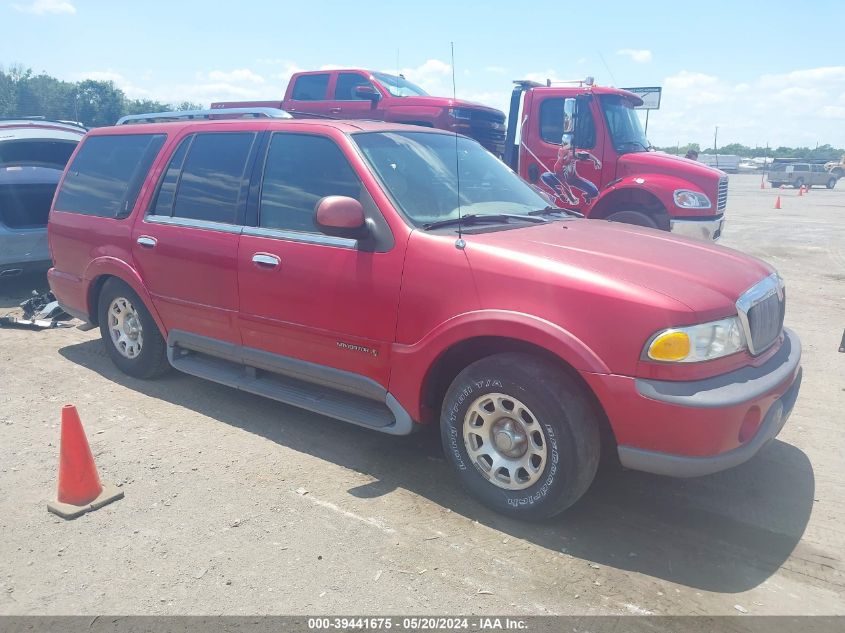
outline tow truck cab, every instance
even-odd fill
[[[635,109],[643,102],[636,94],[620,89],[593,85],[592,77],[564,86],[517,80],[511,98],[504,157],[505,162],[528,182],[543,189],[560,206],[576,209],[590,218],[606,219],[662,229],[704,240],[717,240],[721,235],[727,198],[728,178],[723,172],[694,161],[654,151],[646,138]]]

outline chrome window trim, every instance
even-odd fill
[[[351,249],[358,249],[358,239],[340,237],[314,233],[307,233],[262,227],[243,227],[242,234],[255,237],[260,237],[325,246],[330,246]]]
[[[167,216],[147,215],[144,219],[145,223],[161,224],[168,225],[209,230],[220,232],[238,234],[242,233],[244,227],[240,225],[222,223],[205,220],[194,219],[175,216]]]
[[[755,306],[776,294],[781,303],[784,299],[784,288],[783,281],[777,273],[772,274],[758,282],[743,293],[736,302],[737,313],[745,335],[749,352],[754,356],[759,355],[776,342],[777,336],[764,348],[759,350],[755,349],[747,313]]]

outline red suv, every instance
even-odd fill
[[[576,218],[548,203],[476,141],[438,130],[363,121],[256,119],[131,124],[89,131],[65,170],[50,216],[51,287],[66,311],[99,326],[109,354],[119,368],[134,377],[153,378],[172,365],[179,370],[386,433],[407,434],[425,424],[439,424],[445,452],[465,486],[492,508],[522,517],[550,516],[573,504],[591,485],[602,449],[615,451],[626,467],[675,476],[698,476],[746,461],[779,432],[795,403],[801,379],[799,339],[782,326],[785,300],[782,281],[771,267],[741,253],[640,227]]]

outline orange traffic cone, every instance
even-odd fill
[[[64,405],[61,412],[61,437],[58,488],[58,501],[48,502],[47,507],[49,511],[67,519],[75,518],[89,511],[97,509],[124,496],[123,490],[109,484],[103,485],[100,481],[90,448],[77,411],[73,405]]]
[[[781,209],[781,201],[780,196],[777,196],[774,206],[774,209]]]
[[[765,185],[764,178],[765,177],[761,176],[760,189],[765,189]]]
[[[804,195],[804,187],[802,184],[801,187],[799,189],[798,196],[800,197]]]

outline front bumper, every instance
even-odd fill
[[[679,218],[670,220],[670,232],[689,237],[706,241],[717,241],[721,236],[725,220],[724,215],[703,219],[685,219]]]
[[[748,460],[779,433],[792,411],[800,388],[802,372],[800,366],[801,348],[798,336],[785,328],[783,342],[779,351],[759,367],[748,367],[704,380],[679,382],[648,380],[617,376],[585,375],[604,407],[617,440],[619,458],[623,466],[656,474],[680,477],[702,476],[734,467]]]

